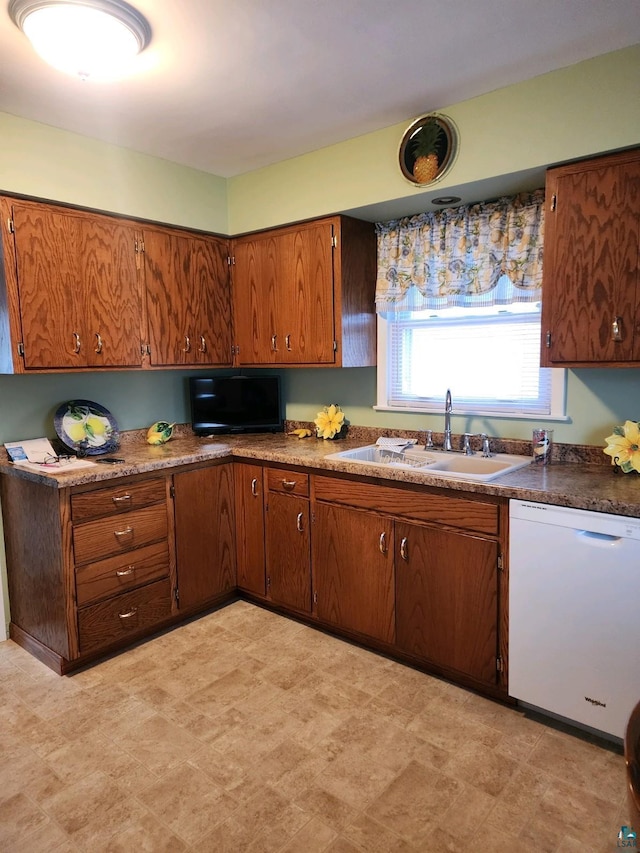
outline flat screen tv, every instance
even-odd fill
[[[255,432],[281,432],[284,428],[281,401],[280,376],[247,376],[189,377],[189,385],[192,425],[193,431],[199,436],[221,434]]]

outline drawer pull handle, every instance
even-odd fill
[[[123,577],[131,575],[135,573],[135,566],[131,565],[125,570],[116,570],[116,577]]]
[[[277,352],[277,334],[273,334],[271,337],[271,348],[273,352]]]
[[[138,611],[138,607],[134,607],[129,611],[124,613],[120,613],[118,614],[120,619],[127,619],[132,617],[136,615]]]
[[[303,514],[301,511],[297,516],[296,525],[297,529],[300,533],[304,532],[303,525]]]
[[[408,561],[408,542],[407,537],[403,537],[401,541],[400,548],[400,555],[403,560]]]
[[[103,346],[103,342],[100,334],[99,333],[95,333],[96,341],[95,353],[97,354],[101,354],[102,352]]]
[[[622,322],[620,316],[614,316],[612,321],[611,332],[611,340],[618,342],[623,340],[622,329]]]
[[[258,496],[257,487],[257,478],[253,478],[251,482],[251,492],[252,496],[256,497]]]
[[[190,337],[185,335],[184,337],[185,343],[185,345],[183,349],[183,352],[187,353],[191,351],[191,344]]]
[[[287,351],[291,351],[291,336],[292,335],[288,334],[285,337],[285,344]]]
[[[73,332],[74,343],[74,347],[73,351],[75,354],[79,354],[81,349],[81,340],[79,335],[77,332]]]
[[[204,335],[200,335],[200,344],[199,351],[202,353],[206,353],[207,349],[206,342]]]
[[[294,490],[297,483],[297,481],[291,480],[282,479],[282,484],[283,488],[287,491],[291,491]]]
[[[386,532],[381,532],[379,540],[379,547],[380,553],[385,554],[387,553],[386,538]]]
[[[134,531],[131,526],[127,526],[124,530],[117,531],[119,530],[114,531],[114,535],[118,538],[125,537],[132,535]]]
[[[113,503],[117,505],[126,502],[131,501],[131,495],[127,493],[120,496],[113,496],[112,499]]]

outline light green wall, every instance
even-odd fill
[[[443,180],[427,191],[415,187],[402,177],[397,161],[399,143],[411,117],[403,123],[230,179],[229,184],[229,223],[232,234],[328,213],[388,205],[400,199],[417,211],[420,201],[462,186],[465,202],[483,200],[468,189],[468,185],[505,175],[529,175],[535,169],[541,176],[546,165],[640,143],[640,110],[638,104],[640,76],[640,45],[562,69],[443,109],[456,122],[460,137],[459,152],[455,164]]]
[[[206,173],[20,118],[0,112],[0,191],[24,194],[161,222],[226,234],[228,229],[226,180]]]

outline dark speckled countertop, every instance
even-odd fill
[[[122,434],[120,448],[115,455],[125,459],[125,463],[115,466],[96,464],[90,467],[54,473],[30,471],[13,466],[1,451],[0,473],[29,479],[55,489],[100,482],[222,458],[239,458],[304,467],[324,472],[337,472],[480,494],[535,501],[640,518],[640,475],[615,473],[610,465],[602,464],[600,449],[590,456],[599,462],[555,461],[546,467],[526,467],[488,482],[478,482],[396,468],[382,468],[326,458],[335,452],[372,443],[382,431],[350,430],[350,438],[337,441],[321,441],[313,437],[305,439],[279,434],[261,434],[207,438],[196,438],[184,425],[167,444],[157,447],[146,445],[144,430]],[[495,450],[519,453],[527,452],[525,441],[518,446],[498,447]],[[571,454],[558,451],[560,458],[571,458]]]

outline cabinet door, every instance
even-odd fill
[[[497,684],[498,625],[498,546],[496,542],[480,537],[397,522],[395,530],[396,564],[396,642],[402,650],[448,669],[452,669],[488,684]]]
[[[233,463],[226,463],[221,465],[208,467],[181,473],[174,475],[177,568],[179,603],[180,610],[196,609],[209,601],[230,590],[236,585],[233,500]]]
[[[265,566],[265,556],[262,465],[234,463],[237,573],[238,586],[243,589],[264,596],[266,591]]]
[[[234,288],[235,328],[239,362],[243,364],[268,364],[278,361],[278,343],[276,313],[276,290],[279,278],[277,240],[273,235],[237,242],[234,247]]]
[[[268,496],[266,524],[267,595],[272,601],[306,612],[311,612],[310,546],[309,525],[309,499],[280,493],[270,492]]]
[[[140,366],[142,361],[142,304],[141,289],[135,254],[136,232],[132,226],[113,220],[88,216],[81,220],[81,239],[80,254],[83,261],[83,285],[85,297],[85,313],[88,338],[86,342],[86,360],[90,366]]]
[[[393,524],[388,518],[371,513],[325,504],[316,504],[314,511],[313,552],[312,566],[318,619],[361,633],[392,644],[395,637],[394,613]]]
[[[16,255],[25,368],[70,368],[87,366],[88,334],[85,319],[83,290],[85,286],[81,257],[82,234],[81,217],[73,212],[60,210],[37,204],[15,203],[13,209]]]
[[[626,362],[640,359],[640,335],[636,332],[640,318],[638,298],[640,227],[640,154],[623,154],[550,170],[547,180],[547,213],[545,225],[545,252],[542,331],[542,360],[546,365],[579,363],[587,364]]]
[[[167,229],[144,229],[145,287],[149,333],[150,361],[152,365],[231,364],[231,315],[226,243],[215,238],[202,238],[195,235],[182,235]]]
[[[320,223],[316,226],[289,230],[283,233],[279,240],[279,265],[281,272],[278,291],[278,314],[279,352],[278,361],[285,363],[329,364],[335,362],[334,338],[333,245],[333,231],[330,223]]]

